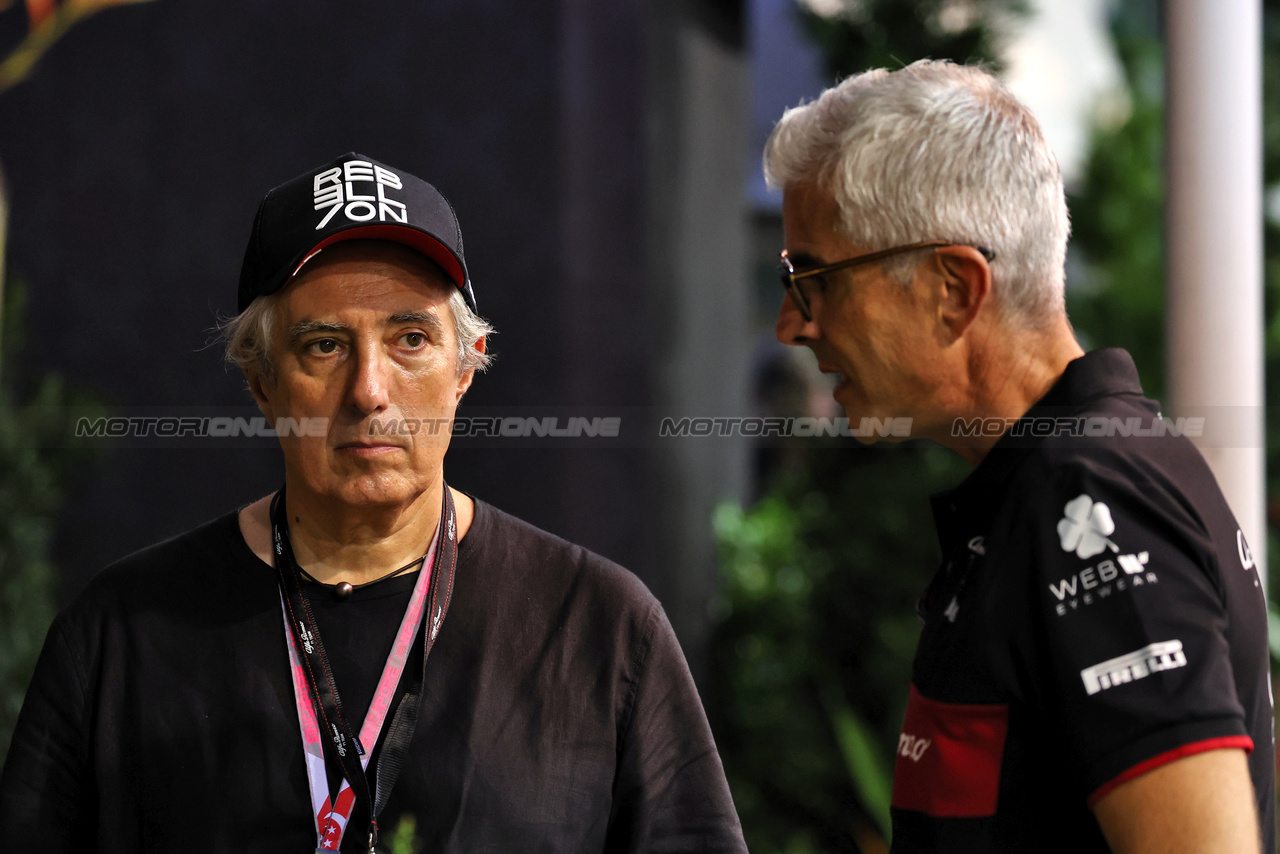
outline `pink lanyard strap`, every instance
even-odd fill
[[[281,586],[281,600],[293,685],[320,851],[337,851],[357,799],[368,801],[370,817],[369,852],[373,852],[378,835],[377,818],[385,804],[412,741],[427,662],[451,598],[457,561],[456,515],[451,494],[445,486],[441,518],[369,708],[359,734],[352,733],[346,721],[313,611],[299,583],[300,572],[288,541],[283,487],[271,505],[274,553]],[[393,716],[378,769],[376,790],[371,790],[365,773],[426,612],[432,612],[430,626],[423,643],[422,672],[411,681]],[[326,743],[343,770],[344,778],[337,796],[330,802],[325,761]],[[353,776],[359,788],[351,786]]]
[[[338,851],[355,801],[355,796],[349,781],[344,778],[335,802],[331,802],[320,730],[312,703],[306,675],[289,622],[288,613],[282,594],[281,601],[297,710],[303,743],[314,815],[316,820],[319,851]],[[437,529],[418,578],[358,737],[363,749],[360,766],[366,769],[380,734],[422,620],[439,537]]]

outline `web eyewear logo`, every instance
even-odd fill
[[[1126,591],[1137,587],[1159,583],[1158,575],[1153,571],[1146,571],[1150,553],[1143,551],[1135,554],[1118,555],[1114,561],[1107,559],[1048,586],[1048,590],[1055,598],[1054,609],[1060,617],[1083,606],[1089,606],[1100,600],[1109,598],[1113,593]]]
[[[1184,667],[1187,662],[1180,639],[1151,644],[1141,649],[1100,663],[1081,671],[1081,677],[1087,694],[1091,696],[1107,689],[1144,678],[1153,673]]]
[[[351,160],[338,167],[334,167],[318,173],[313,179],[313,192],[314,210],[329,209],[315,230],[324,229],[340,209],[347,219],[356,222],[366,222],[376,218],[383,222],[390,220],[401,223],[407,222],[407,211],[404,203],[385,196],[386,187],[396,190],[403,189],[402,181],[396,173],[367,161]],[[364,187],[365,193],[357,193],[357,185],[372,185],[372,193]]]
[[[1196,438],[1204,435],[1205,417],[1181,417],[1170,419],[1157,415],[1146,422],[1136,415],[1126,418],[1095,416],[1008,418],[991,417],[959,418],[953,420],[951,434],[953,438],[996,438],[1008,434],[1014,437],[1048,438],[1055,437],[1139,437],[1184,436]]]
[[[1085,493],[1067,502],[1064,508],[1064,517],[1058,521],[1056,528],[1062,550],[1086,560],[1110,550],[1116,557],[1085,568],[1056,583],[1050,583],[1047,588],[1056,598],[1055,610],[1059,616],[1108,597],[1114,592],[1159,582],[1156,573],[1146,571],[1150,553],[1146,551],[1130,554],[1119,554],[1120,548],[1108,538],[1117,529],[1108,506],[1102,502],[1096,502]]]

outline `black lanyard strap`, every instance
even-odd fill
[[[302,661],[311,701],[326,737],[322,740],[326,755],[340,766],[357,799],[369,810],[369,848],[372,852],[378,836],[377,819],[402,768],[416,727],[419,702],[425,678],[427,659],[451,600],[457,557],[456,514],[449,487],[444,486],[440,525],[442,532],[426,596],[427,604],[421,670],[413,675],[391,721],[378,762],[375,800],[358,756],[373,749],[375,745],[361,745],[346,716],[314,613],[301,585],[301,571],[290,545],[284,486],[276,495],[270,507],[276,568],[289,615],[289,623]]]
[[[410,683],[394,714],[384,742],[377,769],[375,815],[381,814],[394,784],[404,764],[416,728],[426,671],[426,660],[434,644],[451,599],[455,575],[457,555],[456,516],[452,499],[447,486],[444,490],[444,507],[440,523],[442,534],[427,598],[428,607],[421,636],[423,647],[421,670]]]

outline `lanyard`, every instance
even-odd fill
[[[300,586],[300,572],[289,542],[283,487],[272,502],[271,510],[275,562],[279,577],[292,678],[317,831],[318,851],[337,851],[357,799],[367,805],[370,818],[368,850],[373,853],[378,834],[377,820],[400,771],[413,737],[428,655],[435,640],[451,597],[457,555],[455,510],[449,489],[445,486],[441,518],[358,737],[354,735],[345,716],[311,606]],[[392,718],[379,763],[376,784],[372,793],[365,772],[425,613],[431,615],[429,632],[424,640],[421,674],[411,674],[412,679]],[[344,778],[336,798],[330,799],[325,765],[326,753],[341,766]]]

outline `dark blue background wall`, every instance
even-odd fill
[[[27,348],[13,367],[20,378],[55,370],[109,404],[174,412],[190,406],[249,406],[240,374],[226,370],[208,332],[218,314],[232,313],[237,272],[257,200],[272,185],[351,149],[432,180],[457,208],[481,311],[496,324],[497,366],[474,385],[463,409],[516,412],[539,405],[655,410],[699,372],[726,389],[724,361],[737,356],[712,334],[707,359],[672,369],[670,353],[704,334],[680,326],[689,288],[672,289],[685,253],[724,270],[719,289],[732,288],[742,246],[702,229],[699,245],[678,245],[682,200],[726,197],[713,213],[738,230],[741,150],[723,151],[722,139],[745,141],[745,109],[738,111],[741,13],[738,3],[624,0],[504,2],[353,3],[336,0],[162,0],[103,12],[72,28],[25,82],[0,96],[0,157],[11,195],[8,272],[28,289]],[[453,484],[634,568],[664,600],[686,637],[705,612],[708,583],[687,586],[685,575],[711,579],[709,509],[718,485],[690,504],[679,472],[688,465],[634,443],[565,448],[552,443],[454,448],[445,469]],[[260,442],[228,449],[194,441],[165,449],[121,441],[75,475],[54,550],[71,594],[107,561],[272,491],[282,478],[277,452]],[[729,166],[689,179],[690,145]],[[9,37],[25,25],[20,7],[0,17]],[[718,334],[739,323],[731,297]],[[688,109],[701,98],[717,109]]]

